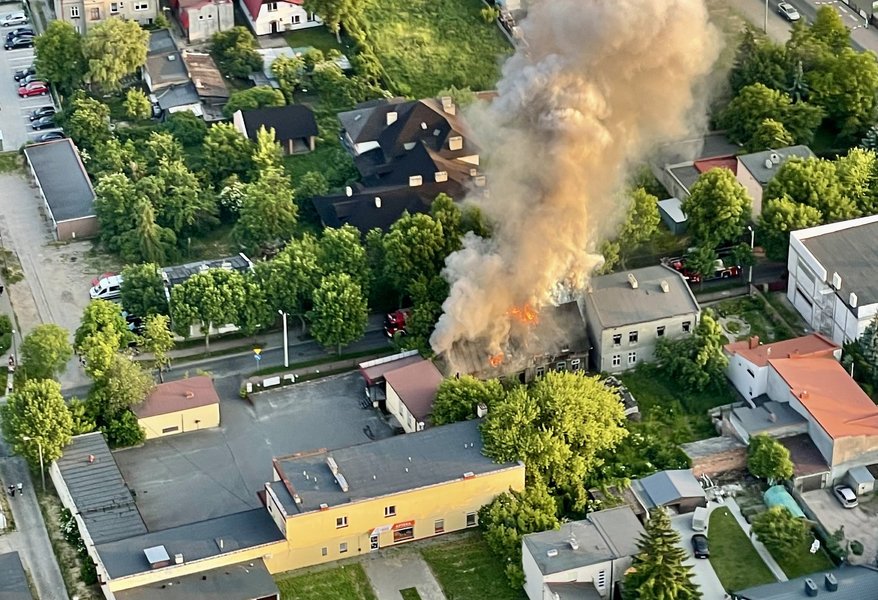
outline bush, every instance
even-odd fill
[[[185,146],[196,146],[202,143],[207,133],[208,127],[204,120],[187,111],[182,111],[173,114],[168,118],[164,125],[165,130],[172,134],[177,140]]]
[[[10,318],[6,315],[0,315],[0,354],[4,353],[11,347],[12,339],[12,324]]]
[[[861,556],[864,551],[864,547],[861,542],[857,540],[853,540],[850,544],[850,549],[853,554],[857,556]]]
[[[115,418],[102,428],[104,432],[107,436],[109,445],[113,448],[127,447],[136,445],[142,443],[145,438],[145,431],[140,427],[136,416],[129,410],[124,410]]]

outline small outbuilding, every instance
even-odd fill
[[[682,203],[680,199],[673,197],[658,202],[659,213],[662,221],[674,235],[683,235],[686,231],[688,227],[687,217],[682,208]]]
[[[394,415],[407,433],[424,430],[428,423],[428,417],[432,411],[432,406],[443,378],[441,373],[431,361],[421,359],[420,361],[385,373],[387,401],[386,405],[388,412]]]
[[[146,439],[151,439],[186,432],[216,427],[220,424],[219,398],[210,377],[206,376],[199,376],[158,385],[143,403],[132,409],[138,419],[139,425],[145,429]]]
[[[775,506],[783,506],[795,517],[804,519],[805,515],[801,508],[791,494],[781,485],[774,485],[764,492],[763,499],[766,505],[771,508]]]
[[[679,514],[691,513],[698,507],[704,507],[708,504],[704,490],[690,469],[679,470],[665,470],[640,479],[636,479],[631,482],[631,489],[642,508],[647,512],[655,508],[662,507],[668,508]]]
[[[850,469],[847,474],[845,479],[857,495],[872,493],[875,488],[875,478],[869,468],[865,466],[857,466]]]
[[[301,104],[294,104],[280,107],[268,107],[244,111],[240,110],[235,112],[233,116],[233,123],[236,129],[245,136],[252,140],[256,139],[257,132],[263,127],[267,130],[273,129],[275,134],[275,140],[282,146],[284,154],[290,155],[310,152],[315,149],[315,141],[318,134],[318,129],[314,113],[308,106]]]
[[[90,238],[96,236],[99,231],[99,224],[94,207],[95,193],[76,146],[68,137],[63,139],[27,146],[24,150],[24,154],[51,223],[56,240],[61,241]]]

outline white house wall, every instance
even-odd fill
[[[544,586],[541,572],[527,546],[522,542],[522,565],[525,577],[524,589],[529,600],[543,600],[543,588]]]
[[[762,214],[762,209],[763,189],[761,185],[741,161],[739,157],[737,161],[736,178],[747,191],[752,200],[752,215],[754,219]]]
[[[688,320],[691,334],[697,325],[697,313],[694,312],[686,315],[672,317],[655,321],[634,324],[590,332],[590,337],[594,346],[596,360],[600,371],[612,373],[617,373],[634,368],[642,362],[651,362],[654,358],[654,351],[659,339],[657,328],[661,326],[666,327],[664,336],[670,339],[676,339],[686,335],[683,330],[683,323]],[[638,341],[634,344],[629,343],[629,334],[635,330],[638,334]],[[621,344],[617,346],[612,342],[615,334],[622,334]],[[592,316],[586,315],[590,330],[593,322],[597,326],[597,320]],[[629,355],[632,352],[636,353],[636,362],[629,364]],[[620,356],[620,363],[617,367],[613,365],[614,356]]]
[[[768,367],[759,367],[745,358],[738,354],[730,356],[728,366],[726,370],[726,374],[734,386],[745,399],[751,399],[766,393],[767,389],[768,373]]]
[[[322,22],[316,15],[312,15],[309,21],[309,13],[301,6],[279,0],[276,4],[278,9],[270,12],[266,4],[261,5],[258,17],[254,20],[245,4],[240,0],[239,5],[243,13],[257,36],[272,34],[271,22],[277,22],[277,32],[280,33],[321,26]],[[295,17],[299,17],[299,23],[292,23]]]
[[[602,598],[607,598],[612,587],[611,580],[613,576],[612,562],[608,561],[606,562],[577,568],[566,571],[544,576],[544,583],[563,583],[567,582],[590,583],[595,582],[598,577],[600,572],[604,571],[605,583],[603,588],[599,589],[595,586],[598,590]],[[547,597],[546,600],[552,600]]]

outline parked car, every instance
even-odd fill
[[[0,23],[3,27],[7,27],[26,24],[28,21],[27,15],[22,11],[6,14],[0,17]]]
[[[18,28],[8,33],[7,34],[7,42],[16,37],[23,37],[27,36],[34,37],[35,33],[33,29],[29,27],[21,27],[23,28]]]
[[[833,492],[844,508],[851,509],[858,506],[858,499],[855,493],[849,486],[843,485],[838,485],[833,487]]]
[[[790,22],[794,22],[800,20],[800,15],[796,8],[790,4],[786,2],[779,2],[777,10],[778,14],[780,15]]]
[[[709,558],[709,554],[708,539],[706,535],[702,534],[696,534],[692,536],[691,541],[695,558],[700,558],[702,559]]]
[[[3,47],[7,50],[10,50],[28,48],[32,48],[34,44],[34,37],[19,37],[5,43]]]
[[[35,138],[35,142],[40,143],[57,140],[63,139],[66,137],[63,133],[56,131],[48,132],[40,135]]]
[[[33,65],[27,68],[19,70],[14,73],[14,80],[18,81],[31,75],[35,74],[35,68]]]
[[[90,299],[95,299],[112,300],[121,296],[121,291],[122,276],[116,275],[101,279],[90,291]]]
[[[49,116],[45,116],[33,121],[31,125],[34,130],[38,130],[57,127],[55,122],[54,115]]]
[[[19,97],[28,97],[41,95],[45,95],[49,92],[47,84],[41,81],[35,81],[17,89]]]
[[[30,120],[33,121],[44,117],[56,115],[56,110],[54,106],[43,106],[32,111],[29,116]]]
[[[37,81],[42,81],[36,74],[32,74],[18,81],[20,88],[30,83]]]

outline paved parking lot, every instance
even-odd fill
[[[374,410],[360,408],[363,381],[358,373],[350,373],[255,395],[252,404],[239,398],[233,384],[217,388],[221,398],[221,427],[148,441],[143,447],[118,451],[114,455],[128,485],[136,494],[137,505],[149,530],[163,529],[259,507],[256,494],[271,477],[272,457],[322,448],[332,449],[368,442],[364,429],[368,426],[376,437],[388,437],[392,432]]]
[[[33,131],[29,117],[30,112],[39,107],[53,105],[52,95],[23,98],[18,97],[18,84],[13,78],[15,71],[25,69],[33,64],[34,52],[32,48],[13,50],[0,50],[0,128],[3,138],[3,150],[15,150],[27,142],[33,141],[41,134],[50,131],[61,131],[56,128]],[[15,28],[0,28],[0,34],[4,43],[7,33]]]
[[[819,521],[829,533],[835,533],[840,527],[844,528],[845,536],[848,541],[857,540],[863,544],[864,552],[862,556],[850,555],[850,562],[854,564],[874,564],[878,550],[878,530],[875,526],[876,514],[876,503],[871,496],[860,497],[860,507],[849,509],[843,508],[828,488],[804,493],[802,497],[810,510],[816,515]]]
[[[672,528],[680,534],[680,544],[688,556],[684,564],[692,566],[693,580],[699,588],[700,596],[703,600],[722,600],[726,597],[726,593],[711,564],[708,559],[694,559],[691,538],[696,532],[691,528],[692,514],[683,514],[671,518]]]

